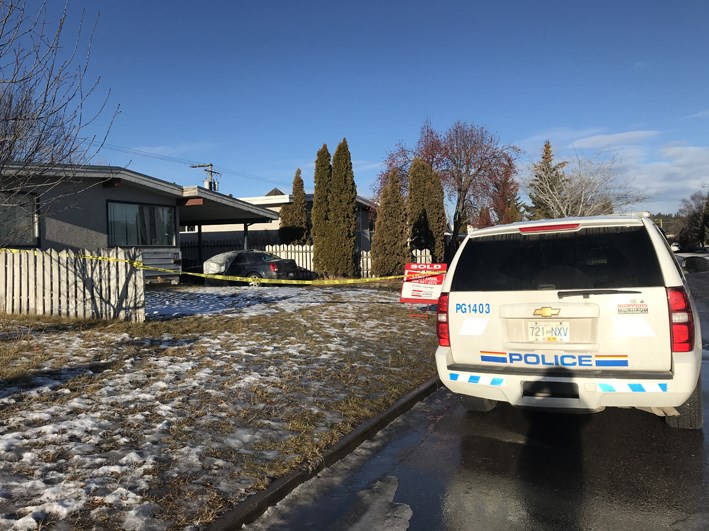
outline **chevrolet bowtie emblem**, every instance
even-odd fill
[[[547,317],[551,317],[559,315],[560,309],[556,308],[546,307],[536,308],[533,314],[534,316]]]

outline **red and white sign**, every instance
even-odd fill
[[[437,303],[439,298],[447,269],[447,264],[406,263],[405,274],[400,297],[400,303]]]

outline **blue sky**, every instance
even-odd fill
[[[313,190],[313,167],[317,150],[326,142],[332,154],[343,137],[348,138],[359,194],[367,197],[387,151],[400,142],[413,145],[426,118],[440,131],[458,120],[485,126],[504,143],[522,147],[521,177],[540,156],[545,138],[550,140],[557,158],[616,154],[624,172],[652,198],[637,208],[675,213],[681,200],[709,182],[709,1],[691,0],[416,1],[220,1],[70,0],[70,23],[77,21],[82,10],[89,21],[101,14],[93,41],[90,76],[101,77],[101,90],[111,90],[109,104],[122,108],[109,134],[108,145],[175,158],[181,163],[104,148],[93,162],[118,165],[183,185],[201,184],[204,172],[189,167],[189,162],[212,163],[225,170],[219,190],[240,197],[261,195],[276,186],[289,193],[296,167],[302,168],[306,191]],[[97,132],[106,125],[100,121],[93,126]]]

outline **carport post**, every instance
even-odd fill
[[[202,225],[200,224],[198,225],[197,226],[197,232],[198,254],[198,264],[201,266],[203,263],[203,251],[202,247],[203,243],[202,236]]]
[[[248,250],[248,227],[251,225],[248,223],[244,223],[244,229],[243,248],[244,250]]]

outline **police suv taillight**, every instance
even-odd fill
[[[436,329],[439,345],[440,346],[449,347],[450,345],[449,327],[448,320],[448,303],[449,293],[442,293],[439,298],[437,308],[437,318]]]
[[[694,346],[694,327],[693,316],[689,298],[684,288],[667,288],[667,292],[670,315],[671,338],[672,352],[689,352],[693,350]]]

